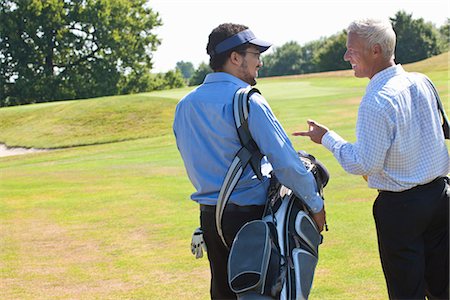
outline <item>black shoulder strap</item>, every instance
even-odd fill
[[[235,123],[239,137],[242,147],[246,148],[251,154],[250,164],[254,172],[259,180],[262,180],[261,165],[261,160],[264,155],[260,151],[257,145],[253,139],[249,130],[248,120],[249,106],[249,99],[253,93],[261,93],[255,88],[244,88],[237,91],[233,103],[234,115]]]
[[[438,109],[442,117],[443,121],[442,127],[444,134],[445,139],[450,139],[450,127],[449,122],[441,101],[437,90],[434,85],[431,81],[427,76],[424,76],[425,79],[427,84],[433,92],[435,96],[437,103]]]
[[[242,147],[237,153],[233,160],[231,165],[228,170],[220,190],[215,212],[215,218],[217,231],[222,240],[223,244],[228,247],[223,234],[221,225],[222,221],[223,212],[231,194],[240,178],[246,166],[250,163],[250,164],[258,179],[262,180],[261,165],[261,159],[263,156],[258,147],[251,136],[248,126],[249,100],[251,95],[256,92],[259,93],[257,89],[249,87],[239,89],[235,94],[233,101],[233,111],[235,123]]]

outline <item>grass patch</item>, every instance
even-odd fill
[[[0,140],[10,146],[20,146],[40,148],[56,148],[107,143],[166,135],[172,133],[168,121],[173,118],[173,110],[177,102],[175,99],[141,95],[131,95],[129,96],[118,96],[76,101],[55,102],[44,104],[32,105],[4,108],[0,110],[0,116],[2,120],[0,124]]]

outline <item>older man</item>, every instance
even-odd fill
[[[449,236],[449,204],[450,192],[448,187],[449,155],[445,143],[435,96],[427,78],[421,74],[405,72],[401,65],[396,65],[394,61],[394,53],[396,37],[390,23],[373,20],[354,21],[348,28],[347,49],[343,59],[350,62],[356,78],[368,77],[370,81],[360,104],[356,129],[357,141],[353,144],[347,142],[336,133],[312,120],[308,121],[309,131],[297,132],[293,135],[309,136],[312,141],[323,145],[332,152],[338,161],[347,172],[367,177],[369,187],[377,189],[379,194],[374,203],[373,212],[377,231],[380,256],[390,299],[419,299],[430,298],[449,299]]]
[[[189,177],[196,190],[190,197],[200,205],[200,220],[207,249],[211,272],[211,299],[231,299],[236,297],[228,285],[227,276],[228,246],[230,246],[238,230],[248,221],[261,218],[264,210],[269,185],[268,174],[272,168],[279,181],[305,200],[320,230],[324,227],[325,215],[322,199],[317,191],[314,176],[305,169],[285,132],[271,110],[267,102],[260,94],[255,93],[250,97],[248,125],[252,136],[264,157],[261,162],[262,180],[257,179],[252,168],[247,167],[230,197],[223,215],[222,227],[225,241],[229,245],[224,245],[215,225],[215,211],[220,189],[228,169],[241,146],[233,117],[233,97],[238,89],[255,85],[259,69],[262,65],[260,55],[269,48],[271,44],[256,38],[252,31],[244,25],[225,23],[214,29],[209,36],[207,52],[210,56],[210,65],[214,72],[206,76],[204,83],[184,97],[177,105],[173,127],[177,145],[183,159]]]

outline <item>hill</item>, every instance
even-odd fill
[[[10,146],[21,146],[39,148],[60,148],[107,143],[165,135],[170,133],[170,127],[168,123],[173,113],[173,109],[177,101],[176,99],[151,95],[140,94],[134,95],[120,96],[71,101],[64,101],[13,107],[4,108],[0,109],[0,141]]]

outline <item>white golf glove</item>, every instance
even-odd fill
[[[284,197],[285,195],[289,195],[293,192],[290,189],[283,185],[282,185],[280,189],[280,193],[279,191],[281,197]]]
[[[203,236],[203,232],[200,228],[196,228],[192,236],[191,245],[191,251],[194,256],[195,254],[196,259],[204,257],[203,256],[203,249],[205,252],[207,251],[205,241],[204,243]]]

